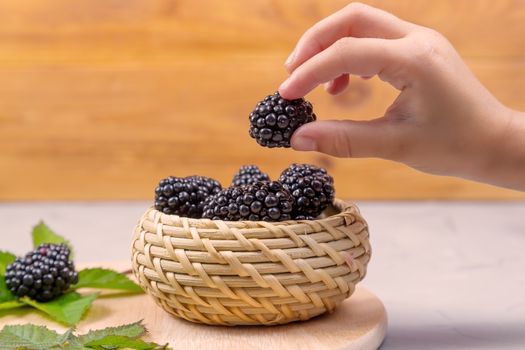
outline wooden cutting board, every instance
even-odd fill
[[[143,319],[149,331],[148,340],[163,344],[168,343],[175,349],[186,350],[225,350],[236,349],[243,350],[268,349],[291,350],[299,349],[334,350],[362,350],[377,349],[383,341],[387,326],[387,318],[383,304],[375,295],[363,288],[358,287],[353,295],[339,306],[334,313],[323,315],[308,321],[279,326],[265,327],[220,327],[194,324],[184,320],[175,318],[158,307],[148,295],[117,297],[108,295],[95,301],[91,309],[77,327],[79,334],[94,329],[134,322]],[[0,328],[8,324],[32,323],[45,325],[57,331],[64,331],[66,328],[34,312],[28,312],[21,309],[9,312],[0,312]],[[129,263],[120,262],[118,263],[90,264],[88,266],[106,267],[121,271],[131,268]]]

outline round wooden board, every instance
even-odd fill
[[[320,316],[308,321],[292,323],[287,325],[266,327],[220,327],[195,324],[174,317],[165,312],[147,295],[138,295],[123,297],[107,296],[96,300],[91,309],[77,327],[79,334],[94,329],[134,322],[143,319],[149,331],[148,340],[163,344],[168,342],[172,348],[183,350],[190,349],[195,350],[266,349],[293,350],[297,349],[336,350],[360,350],[377,349],[383,341],[387,326],[387,318],[383,304],[375,295],[363,288],[358,287],[353,295],[339,306],[334,313]],[[67,329],[34,312],[20,310],[12,311],[0,313],[0,328],[7,324],[35,323],[45,325],[58,331]],[[103,264],[121,271],[125,265],[121,263]]]

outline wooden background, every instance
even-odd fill
[[[150,199],[157,181],[168,175],[190,175],[196,173],[215,177],[226,184],[240,164],[255,163],[275,177],[290,162],[310,162],[327,166],[334,176],[340,197],[360,199],[489,198],[525,198],[525,194],[449,178],[424,175],[401,165],[379,160],[342,160],[311,153],[304,154],[288,150],[270,150],[259,147],[247,134],[248,114],[259,99],[274,91],[286,75],[282,65],[301,33],[315,22],[345,5],[348,1],[306,0],[103,0],[1,0],[0,5],[0,200],[64,199]],[[405,19],[435,28],[449,37],[480,79],[500,99],[513,108],[525,110],[525,1],[461,0],[365,1],[386,9]],[[363,81],[356,79],[347,93],[335,99],[319,89],[308,95],[321,119],[350,117],[360,119],[380,116],[395,97],[395,91],[377,80]]]

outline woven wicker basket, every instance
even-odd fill
[[[370,256],[369,234],[366,222],[352,203],[335,200],[333,206],[327,209],[320,219],[308,221],[264,222],[241,221],[231,222],[203,219],[190,219],[173,215],[166,215],[154,209],[149,209],[142,217],[135,230],[132,247],[132,257],[133,271],[143,289],[154,298],[158,305],[171,314],[193,322],[217,325],[273,325],[308,319],[334,309],[342,301],[353,293],[356,283],[363,279]]]

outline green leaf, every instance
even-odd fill
[[[93,302],[97,297],[97,293],[83,296],[75,292],[69,292],[54,300],[46,303],[41,303],[26,297],[21,298],[20,301],[37,309],[45,313],[53,319],[68,325],[74,325],[79,322],[83,315],[90,307]]]
[[[167,344],[163,346],[153,343],[146,342],[139,339],[146,331],[140,320],[139,322],[116,327],[109,327],[104,329],[92,331],[82,336],[77,336],[73,334],[73,329],[70,329],[63,334],[59,334],[43,326],[31,325],[31,324],[11,326],[5,326],[0,332],[0,350],[49,350],[53,349],[72,350],[95,350],[126,349],[149,350],[171,350]]]
[[[9,264],[13,263],[16,259],[16,256],[13,254],[9,252],[0,251],[0,275],[4,275],[6,270],[6,268]]]
[[[17,299],[16,298],[9,290],[5,282],[5,278],[4,276],[0,276],[0,303],[2,303],[10,301]]]
[[[86,334],[78,337],[79,341],[83,344],[86,344],[95,341],[100,340],[110,335],[115,336],[121,336],[130,338],[134,339],[139,337],[145,334],[146,330],[141,321],[135,323],[124,325],[117,327],[109,327],[104,329],[96,330],[92,330]]]
[[[63,243],[69,247],[70,251],[70,259],[73,260],[73,248],[70,242],[63,237],[57,234],[48,227],[45,223],[41,221],[41,222],[34,227],[32,232],[33,246],[35,249],[41,244],[46,243],[59,244]]]
[[[23,325],[5,326],[0,333],[0,350],[26,349],[29,350],[46,350],[61,345],[65,342],[66,338],[53,331],[46,328],[47,327],[27,324]]]
[[[143,291],[141,287],[132,281],[126,276],[110,269],[94,268],[81,270],[79,273],[79,282],[72,287],[76,289],[83,288],[93,288],[108,289],[123,290],[136,293],[142,293]]]
[[[62,348],[60,349],[63,350],[93,350],[93,348],[89,348],[82,345],[83,344],[70,343],[68,344]],[[103,350],[105,350],[104,348]]]
[[[140,350],[166,349],[166,346],[160,348],[159,345],[154,343],[150,343],[137,339],[132,339],[128,337],[122,336],[111,335],[98,340],[97,340],[84,344],[87,347],[96,348],[100,347],[104,349],[121,349],[126,348]]]
[[[62,348],[60,349],[63,350],[93,350],[93,348],[89,348],[84,346],[81,344],[76,344],[70,343],[68,344]],[[104,348],[103,350],[105,350]]]
[[[73,329],[69,329],[66,335],[65,333],[63,337],[67,337],[67,341],[66,345],[62,348],[60,349],[65,350],[93,350],[92,348],[88,348],[86,347],[82,344],[77,336],[73,334]]]
[[[5,310],[18,308],[26,306],[27,305],[23,303],[16,300],[11,300],[13,301],[8,301],[0,303],[0,311]]]

